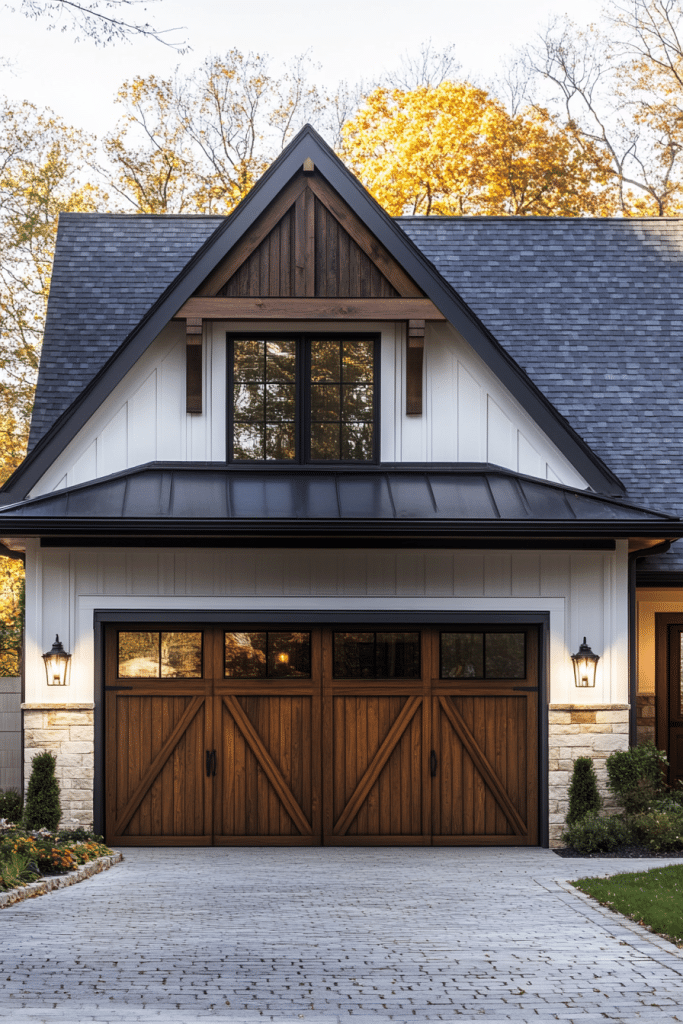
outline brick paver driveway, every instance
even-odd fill
[[[568,861],[541,849],[213,849],[125,850],[125,863],[87,882],[1,911],[0,1019],[15,1021],[191,1024],[205,1018],[220,1022],[428,1021],[620,1021],[683,1022],[683,954],[567,891],[557,880],[642,866],[652,862]]]

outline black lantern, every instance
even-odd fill
[[[599,658],[586,643],[586,637],[584,637],[583,642],[580,646],[579,651],[571,656],[573,662],[575,681],[576,687],[595,687],[595,682],[597,665]]]
[[[44,660],[47,678],[47,685],[52,686],[61,686],[68,685],[68,673],[71,655],[65,651],[63,645],[60,641],[57,635],[50,651],[42,655]]]

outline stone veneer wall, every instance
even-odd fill
[[[560,837],[564,827],[568,806],[568,792],[574,761],[579,756],[592,756],[598,780],[598,787],[603,800],[603,811],[609,813],[618,809],[618,805],[607,789],[607,776],[604,762],[613,751],[629,749],[629,705],[598,705],[556,704],[549,707],[549,805],[550,847],[562,846]]]
[[[655,742],[655,694],[651,693],[637,694],[637,741],[639,744],[647,741]]]
[[[30,779],[32,757],[40,751],[48,750],[57,755],[56,774],[60,784],[62,815],[62,826],[89,825],[93,822],[94,745],[93,703],[83,704],[23,704],[22,708],[24,715],[25,787]]]

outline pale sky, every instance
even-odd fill
[[[16,100],[27,99],[39,106],[49,106],[71,124],[102,136],[115,125],[118,113],[113,101],[120,83],[136,75],[169,75],[177,65],[189,70],[209,55],[233,49],[264,52],[281,61],[307,50],[322,67],[315,80],[332,89],[342,78],[350,82],[375,77],[384,69],[394,67],[403,51],[418,52],[420,43],[431,37],[437,48],[453,42],[464,71],[481,82],[491,78],[512,48],[529,40],[552,16],[569,11],[576,22],[584,25],[598,17],[602,0],[391,0],[227,0],[163,0],[148,7],[148,19],[160,27],[187,26],[179,37],[186,36],[193,50],[183,56],[151,40],[100,48],[88,41],[74,43],[71,35],[47,30],[47,20],[31,21],[4,8],[0,0],[0,55],[14,62],[13,71],[0,70],[0,93]]]

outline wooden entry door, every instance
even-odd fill
[[[529,845],[538,843],[538,635],[534,628],[354,629],[253,630],[233,633],[227,625],[177,628],[111,628],[107,636],[106,739],[106,813],[108,841],[120,845],[459,845]]]
[[[670,785],[675,786],[683,782],[683,621],[680,615],[657,614],[657,633],[658,661],[656,703],[656,745],[667,752],[669,760],[668,780]],[[663,651],[668,653],[662,658]]]

